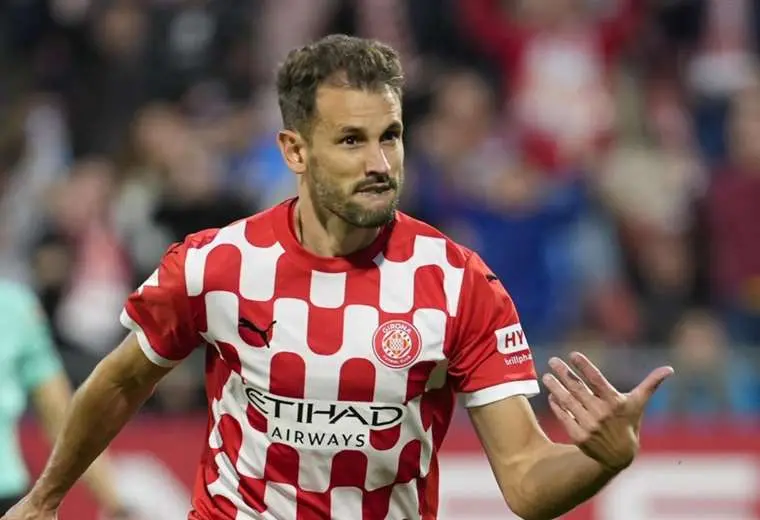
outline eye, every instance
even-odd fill
[[[354,146],[358,144],[359,144],[359,140],[357,136],[353,135],[347,135],[340,140],[340,143],[343,144],[350,146]]]
[[[400,131],[396,130],[389,130],[384,133],[381,138],[382,143],[383,142],[392,142],[396,141],[400,139],[401,135]]]

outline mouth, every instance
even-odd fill
[[[356,191],[357,193],[362,194],[381,194],[392,190],[395,188],[389,183],[375,183],[370,185],[367,185]]]

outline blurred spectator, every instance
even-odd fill
[[[124,300],[131,290],[133,283],[129,262],[124,245],[114,225],[111,215],[112,201],[116,190],[114,166],[108,159],[91,157],[74,164],[67,180],[62,181],[51,197],[51,205],[47,227],[34,252],[32,265],[35,281],[45,309],[50,317],[55,337],[64,350],[64,361],[77,382],[81,382],[101,357],[119,342],[123,333],[115,317],[119,314]]]
[[[72,50],[81,54],[79,59],[75,59],[65,88],[73,137],[74,151],[77,156],[89,154],[116,154],[123,144],[132,114],[148,97],[148,83],[151,69],[146,68],[145,54],[148,49],[148,33],[150,20],[147,13],[135,2],[130,0],[118,0],[110,3],[93,5],[90,12],[91,26],[82,30],[80,44]]]
[[[519,129],[524,153],[531,163],[548,170],[572,171],[591,162],[596,151],[608,144],[613,134],[615,119],[613,96],[612,71],[624,46],[632,34],[640,14],[636,0],[620,0],[612,3],[613,9],[590,8],[590,3],[579,0],[538,0],[506,2],[495,0],[460,0],[459,5],[466,30],[485,52],[502,65],[510,117]]]
[[[256,2],[240,2],[233,0],[183,0],[176,2],[154,2],[146,14],[151,22],[147,58],[152,75],[151,80],[151,91],[154,98],[180,101],[195,89],[211,82],[219,85],[224,99],[232,100],[245,99],[251,94],[251,68],[244,63],[251,58],[249,49],[252,44],[253,15],[257,12]]]
[[[716,302],[724,313],[732,339],[743,344],[760,345],[760,232],[757,227],[760,220],[760,122],[760,87],[756,86],[744,91],[736,97],[731,107],[729,128],[730,158],[726,165],[716,172],[707,199],[712,257],[712,273]]]
[[[187,235],[202,229],[221,227],[255,212],[255,207],[233,193],[224,191],[221,160],[194,130],[187,118],[171,107],[153,106],[141,111],[134,129],[134,162],[126,185],[122,191],[118,211],[118,220],[128,242],[131,255],[136,264],[140,279],[146,278],[154,269],[157,261],[170,243],[183,240]]]
[[[4,277],[13,277],[13,271],[17,269],[17,259],[14,254],[19,246],[15,231],[20,226],[14,226],[11,220],[13,213],[8,207],[13,190],[12,183],[15,179],[14,174],[18,164],[24,155],[27,143],[24,121],[26,117],[26,111],[12,110],[6,108],[3,115],[4,124],[0,139],[0,213],[3,217],[0,226],[0,264]]]
[[[754,71],[760,34],[760,3],[756,0],[679,0],[661,3],[660,21],[669,39],[662,44],[675,50],[684,66],[683,80],[689,87],[695,117],[696,131],[702,149],[710,164],[722,161],[727,154],[727,144],[723,130],[731,97],[754,82]]]
[[[640,306],[644,321],[641,339],[659,345],[670,337],[672,328],[694,296],[695,267],[690,240],[695,224],[694,213],[697,200],[705,191],[706,173],[697,153],[688,118],[676,85],[663,79],[648,84],[648,96],[644,96],[644,135],[620,142],[610,155],[598,180],[600,191],[617,220],[636,286],[641,297]]]
[[[717,418],[738,414],[757,413],[760,409],[757,392],[757,385],[752,373],[752,365],[738,352],[731,352],[723,326],[710,312],[693,310],[684,315],[683,319],[674,330],[672,341],[673,347],[673,363],[679,376],[666,384],[658,391],[651,403],[652,412],[689,419],[701,420],[708,424]]]
[[[348,2],[340,0],[315,0],[307,2],[296,0],[264,0],[258,40],[267,46],[262,46],[257,62],[259,74],[266,82],[273,79],[272,72],[290,49],[314,39],[325,32],[347,32],[370,38],[377,38],[391,45],[400,53],[407,78],[407,88],[414,91],[419,82],[422,64],[416,46],[408,3],[403,0],[356,0]]]
[[[564,314],[575,310],[568,300],[571,294],[570,253],[567,240],[562,240],[577,222],[584,202],[584,191],[581,185],[555,185],[546,181],[538,172],[521,161],[497,130],[498,119],[493,96],[481,78],[469,72],[448,75],[440,84],[434,97],[432,109],[420,132],[416,155],[410,160],[411,207],[423,218],[440,226],[456,239],[477,250],[510,291],[520,309],[523,325],[531,331],[534,344],[557,340],[568,319]]]
[[[53,97],[29,94],[0,110],[3,124],[0,134],[0,234],[0,275],[7,278],[25,282],[29,281],[27,255],[42,231],[46,193],[50,185],[64,174],[69,156],[68,132],[60,105]]]

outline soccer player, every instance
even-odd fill
[[[0,514],[7,512],[27,490],[30,483],[28,474],[24,464],[17,436],[17,423],[30,399],[45,431],[53,441],[61,426],[72,393],[71,386],[52,343],[46,319],[35,295],[22,286],[10,282],[0,281],[0,323],[2,328],[0,347]],[[130,514],[120,501],[104,459],[98,459],[87,475],[87,482],[110,520],[127,520]]]
[[[583,355],[572,354],[569,365],[558,359],[551,360],[552,374],[544,376],[552,408],[575,444],[554,444],[541,431],[526,398],[540,391],[529,346],[511,298],[477,254],[451,241],[437,230],[395,210],[403,182],[402,72],[396,52],[379,42],[335,35],[291,52],[279,71],[277,84],[284,128],[277,136],[284,161],[299,178],[298,197],[224,228],[199,232],[170,247],[155,273],[128,299],[121,320],[132,332],[96,369],[78,393],[43,476],[5,520],[50,520],[68,489],[150,395],[157,381],[198,347],[207,353],[208,427],[192,499],[191,520],[436,519],[438,506],[438,453],[459,395],[468,410],[507,504],[522,518],[555,518],[590,497],[634,460],[644,404],[672,369],[659,367],[628,395],[616,391]]]

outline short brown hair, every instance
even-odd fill
[[[278,100],[284,127],[308,135],[316,108],[316,95],[318,87],[326,83],[332,83],[358,89],[379,90],[389,86],[401,100],[404,78],[398,53],[389,46],[376,40],[366,39],[334,33],[308,45],[292,50],[278,70],[277,79]]]

